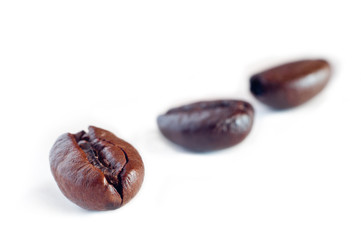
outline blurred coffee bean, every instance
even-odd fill
[[[316,95],[325,87],[329,80],[331,75],[331,68],[329,63],[324,60],[303,60],[301,61],[291,62],[267,70],[252,76],[250,80],[250,90],[256,98],[268,106],[278,109],[284,109],[294,107],[305,103]]]
[[[253,125],[254,111],[253,107],[248,102],[237,100],[218,100],[214,101],[206,101],[198,102],[171,109],[164,114],[159,116],[157,120],[158,126],[163,135],[172,142],[185,148],[192,151],[202,152],[223,149],[234,145],[242,141],[249,133]]]

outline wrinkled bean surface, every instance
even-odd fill
[[[67,133],[62,135],[57,139],[50,152],[50,164],[52,173],[60,189],[66,197],[78,205],[86,209],[97,210],[107,210],[119,208],[133,198],[140,188],[144,177],[144,168],[142,160],[135,148],[128,143],[108,131],[96,127],[90,126],[88,133],[82,131],[76,134]]]

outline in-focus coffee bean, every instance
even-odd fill
[[[254,116],[254,109],[250,104],[244,101],[234,100],[218,100],[214,101],[203,101],[171,109],[157,118],[158,127],[163,135],[172,142],[192,151],[202,152],[207,151],[217,150],[230,147],[242,141],[248,134],[252,128]]]
[[[304,60],[300,61],[292,62],[275,67],[254,75],[250,79],[250,90],[256,98],[268,106],[278,109],[284,109],[300,105],[308,101],[320,92],[327,84],[331,75],[331,68],[329,63],[324,60]]]
[[[88,133],[82,131],[76,134],[67,133],[62,135],[57,139],[50,152],[50,164],[52,173],[60,189],[66,197],[81,207],[92,210],[109,210],[118,208],[131,200],[139,190],[143,181],[144,175],[144,168],[142,160],[138,152],[132,145],[117,137],[113,133],[90,125]]]

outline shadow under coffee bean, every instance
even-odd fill
[[[50,152],[50,164],[52,173],[60,189],[66,197],[81,207],[92,210],[109,210],[118,208],[131,200],[139,190],[142,184],[144,176],[144,166],[141,157],[135,148],[131,145],[108,131],[96,127],[90,126],[88,133],[82,131],[76,134],[67,133],[62,135],[57,139]]]
[[[174,143],[192,151],[201,152],[224,149],[235,145],[243,140],[249,133],[253,125],[254,111],[253,107],[248,102],[237,100],[218,100],[214,101],[203,101],[194,103],[171,109],[164,114],[159,116],[157,119],[158,126],[162,134],[168,139]]]

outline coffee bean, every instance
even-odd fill
[[[88,133],[82,131],[76,134],[67,133],[62,135],[57,139],[50,152],[50,164],[52,173],[60,189],[66,197],[81,207],[92,210],[109,210],[118,208],[131,200],[139,190],[143,181],[144,175],[144,168],[142,160],[138,152],[132,145],[117,137],[113,133],[90,125]]]
[[[300,61],[292,62],[275,67],[252,76],[250,80],[250,90],[256,98],[268,106],[278,109],[284,109],[300,105],[308,101],[320,92],[327,84],[331,75],[331,68],[328,62],[324,60],[304,60]]]
[[[157,120],[158,126],[163,135],[172,142],[192,151],[202,152],[207,151],[223,149],[234,145],[242,141],[248,134],[252,128],[254,113],[253,107],[248,102],[233,100],[218,100],[216,101],[203,101],[171,109],[164,114],[159,116]]]

